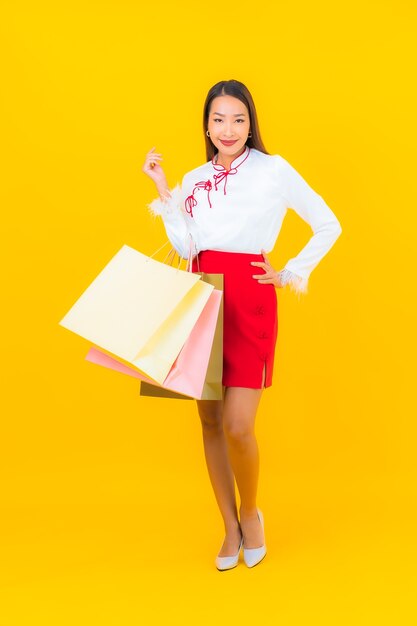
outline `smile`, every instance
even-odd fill
[[[230,146],[236,143],[238,141],[236,140],[230,141],[220,140],[220,141],[223,145]]]

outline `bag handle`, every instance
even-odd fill
[[[172,247],[168,253],[163,261],[164,264],[168,258],[172,255],[172,257],[169,263],[172,267],[172,263],[175,256],[175,249]],[[170,242],[168,239],[166,242],[155,251],[152,254],[148,255],[148,259],[152,258]],[[178,268],[176,269],[179,269],[181,261],[181,258],[179,258]]]
[[[155,254],[156,254],[169,243],[170,243],[168,239],[164,244],[153,253],[150,255],[148,255],[150,259],[151,258],[155,256]]]
[[[196,253],[198,273],[200,273],[199,259],[195,242],[190,232],[189,234],[190,240],[187,261],[186,267],[186,271],[192,272],[192,260],[193,246]],[[169,263],[172,267],[172,263],[175,256],[176,250],[172,246],[170,250],[163,261],[165,263],[169,257],[170,259]],[[150,255],[148,255],[151,259],[170,242],[169,238],[163,245]],[[181,263],[181,258],[179,254],[178,270]]]
[[[168,253],[163,261],[163,263],[166,263],[168,258],[169,258],[169,262],[167,263],[172,266],[173,261],[175,257],[175,253],[176,253],[175,249],[172,247]]]
[[[190,241],[188,255],[187,261],[186,270],[192,273],[192,260],[193,244],[196,255],[197,261],[198,273],[200,273],[199,258],[196,245],[191,233],[189,233]]]

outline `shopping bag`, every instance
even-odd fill
[[[148,383],[144,381],[141,381],[140,386],[140,396],[156,397],[160,397],[172,399],[180,399],[193,400],[193,397],[177,393],[156,384]]]
[[[213,289],[208,301],[191,332],[189,337],[181,350],[168,375],[161,385],[164,389],[194,398],[201,399],[204,384],[216,329],[219,312],[222,301],[222,290]],[[91,346],[86,358],[87,360],[138,378],[149,384],[153,381],[128,365],[122,363],[113,357]]]
[[[222,381],[223,375],[223,328],[224,312],[223,314],[224,300],[222,297],[212,348],[208,365],[205,382],[202,393],[201,399],[210,400],[221,400],[223,397],[223,385]],[[214,274],[201,272],[200,275],[202,280],[206,283],[213,285],[215,289],[221,290],[223,295],[224,285],[224,274]]]
[[[222,382],[223,370],[223,298],[222,298],[213,341],[209,362],[202,392],[200,399],[209,400],[221,400],[223,397],[223,386]],[[165,397],[183,399],[186,397],[182,395],[174,396],[170,390],[166,389],[162,386],[143,381],[140,384],[140,395],[145,396]],[[223,274],[215,274],[201,273],[202,280],[213,285],[215,289],[223,291]]]
[[[215,287],[201,280],[201,276],[158,261],[124,244],[78,299],[59,324],[132,365],[158,383],[163,383]]]
[[[98,364],[107,368],[139,379],[143,385],[148,385],[152,388],[159,389],[163,392],[166,397],[172,397],[184,399],[193,399],[189,396],[187,396],[165,389],[152,381],[132,366],[124,363],[103,351],[104,350],[91,346],[85,358],[85,359],[92,363]]]

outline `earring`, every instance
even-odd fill
[[[210,133],[207,129],[206,134],[209,138],[210,137]]]
[[[248,138],[251,138],[252,137],[252,133],[251,132],[248,134]]]

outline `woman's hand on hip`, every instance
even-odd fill
[[[275,270],[270,263],[268,258],[264,250],[262,248],[261,252],[264,258],[264,262],[251,262],[252,265],[260,267],[266,270],[264,274],[257,275],[253,275],[253,278],[258,280],[259,283],[268,284],[272,284],[276,287],[281,288],[285,286],[281,282],[279,273],[275,271]]]

